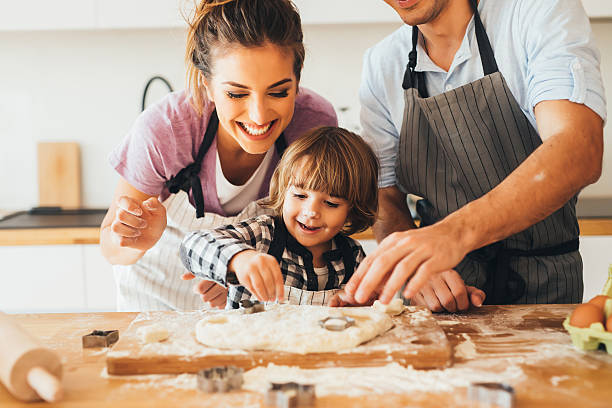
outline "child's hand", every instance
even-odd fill
[[[199,282],[195,283],[193,289],[194,293],[200,295],[203,301],[212,307],[222,309],[226,306],[228,290],[222,286],[210,280],[200,280]],[[190,273],[186,273],[181,276],[181,280],[191,280],[197,277]]]
[[[269,301],[282,300],[284,295],[284,289],[283,285],[284,281],[279,265],[275,257],[267,254],[258,252],[254,250],[245,250],[235,255],[231,260],[228,266],[228,270],[234,272],[240,284],[244,286],[261,301]]]

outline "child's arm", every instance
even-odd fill
[[[281,287],[280,296],[282,296],[283,277],[275,258],[270,256],[265,253],[271,241],[274,228],[274,222],[271,216],[260,216],[233,225],[229,225],[211,230],[190,233],[183,241],[180,248],[181,259],[186,268],[193,274],[201,278],[214,281],[224,286],[242,284],[260,300],[274,300],[274,295]]]

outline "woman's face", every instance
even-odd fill
[[[262,154],[266,152],[292,120],[297,89],[297,83],[293,69],[293,55],[276,45],[268,44],[260,47],[250,48],[239,46],[226,50],[216,50],[212,67],[212,77],[205,81],[208,98],[215,103],[220,123],[218,138],[229,147],[240,148],[250,154]]]

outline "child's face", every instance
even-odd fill
[[[334,197],[322,192],[302,189],[292,185],[287,190],[284,201],[283,210],[283,218],[289,233],[301,244],[312,252],[321,253],[331,248],[331,239],[343,229],[351,206],[345,199]]]

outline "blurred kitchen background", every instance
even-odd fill
[[[39,205],[37,146],[39,142],[77,142],[80,150],[80,206],[87,208],[108,208],[118,177],[107,163],[107,155],[124,136],[140,112],[144,86],[151,77],[161,75],[177,90],[185,87],[184,57],[185,25],[178,11],[178,7],[187,8],[191,2],[172,0],[31,0],[27,2],[0,0],[0,216]],[[394,11],[381,0],[297,0],[302,15],[307,53],[301,84],[315,90],[334,103],[342,126],[359,132],[359,108],[358,93],[363,52],[402,25]],[[36,241],[31,245],[20,240],[12,241],[0,238],[0,310],[17,311],[111,310],[114,306],[112,275],[94,243],[87,242],[64,245]],[[607,89],[608,106],[612,106],[612,3],[604,0],[583,0],[601,54],[603,78]],[[585,298],[600,291],[612,259],[612,235],[605,231],[582,238],[582,250],[585,261],[585,274],[594,273],[596,278],[586,280]],[[612,218],[612,129],[606,126],[604,168],[601,180],[582,191],[581,200],[591,199],[594,216]],[[147,99],[148,106],[168,92],[166,86],[158,80],[152,84]],[[366,242],[367,248],[373,248],[374,242]]]

